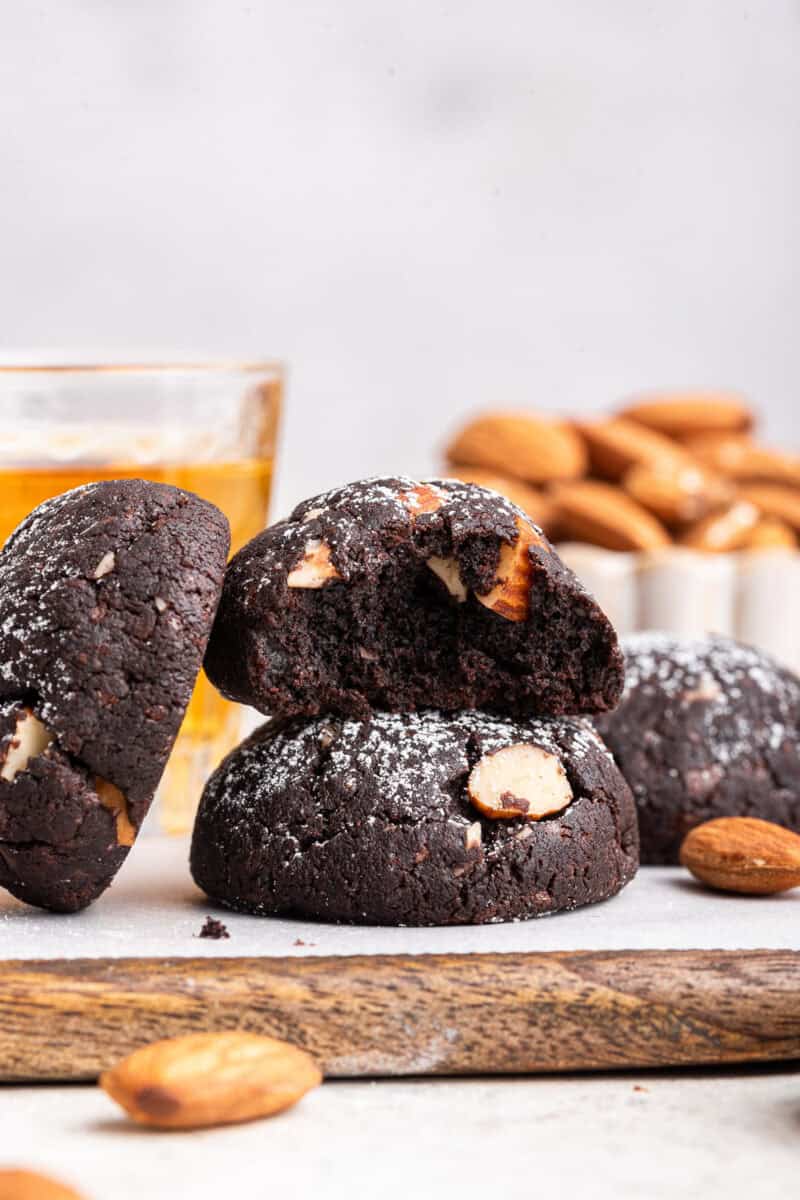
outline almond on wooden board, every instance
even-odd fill
[[[621,416],[636,421],[649,428],[674,438],[682,439],[706,433],[744,432],[752,427],[754,418],[750,406],[739,396],[724,392],[673,392],[651,394],[632,399],[620,411]]]
[[[760,514],[756,506],[744,500],[737,500],[722,509],[712,513],[684,531],[680,539],[680,544],[690,548],[711,553],[725,553],[743,548],[758,525]]]
[[[634,466],[643,464],[670,463],[683,463],[689,460],[684,450],[674,441],[635,422],[617,417],[575,421],[574,425],[586,443],[593,472],[605,479],[617,481]]]
[[[461,466],[480,467],[532,483],[579,477],[586,470],[586,453],[582,441],[567,424],[530,413],[515,412],[511,413],[488,413],[478,416],[462,428],[446,449],[448,461]]]
[[[592,480],[584,480],[553,487],[552,496],[556,507],[558,523],[566,538],[589,543],[613,550],[627,551],[660,549],[672,543],[664,526],[650,513],[620,489],[612,485]]]
[[[702,518],[714,507],[730,499],[732,494],[732,484],[714,475],[702,466],[691,462],[671,462],[666,463],[640,464],[631,468],[622,479],[622,486],[631,497],[668,525],[682,524]]]
[[[18,1168],[0,1168],[0,1200],[82,1200],[80,1194],[70,1187],[53,1178],[28,1169]]]
[[[680,861],[696,878],[718,890],[757,895],[774,894],[800,886],[800,836],[784,827],[757,818],[730,817],[711,820],[691,830],[684,840],[680,850]]]
[[[188,1129],[247,1121],[277,1113],[295,1104],[306,1092],[321,1083],[321,1073],[308,1053],[280,1040],[240,1031],[194,1034],[156,1042],[140,1048],[101,1076],[100,1085],[137,1123],[165,1129]]]

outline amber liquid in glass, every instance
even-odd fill
[[[171,484],[196,493],[219,507],[230,520],[233,553],[264,527],[269,502],[273,463],[265,459],[245,459],[240,461],[167,464],[110,464],[102,466],[74,464],[62,468],[50,465],[40,468],[0,467],[0,546],[32,509],[44,500],[87,482],[136,477]],[[201,673],[161,787],[159,816],[162,829],[175,833],[190,830],[198,800],[197,780],[205,778],[240,738],[241,708],[224,700]]]

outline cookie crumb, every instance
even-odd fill
[[[303,947],[308,946],[313,947],[317,944],[313,943],[308,943],[297,937],[293,944],[296,947]]]
[[[214,918],[209,915],[197,936],[201,938],[209,938],[217,940],[222,939],[227,939],[231,936],[224,923],[219,920]]]
[[[648,1093],[649,1089],[641,1085],[633,1085],[633,1091],[639,1093]]]

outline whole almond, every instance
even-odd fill
[[[709,515],[685,530],[680,539],[681,545],[709,553],[725,553],[743,548],[758,524],[760,517],[759,510],[752,504],[745,500],[737,500],[729,505]]]
[[[19,1168],[0,1169],[0,1200],[81,1200],[80,1194],[60,1181],[30,1170]]]
[[[753,413],[749,406],[741,397],[727,393],[694,391],[657,393],[634,399],[623,408],[620,415],[636,421],[670,437],[682,439],[708,433],[745,432],[753,426]]]
[[[133,1119],[142,1124],[167,1129],[185,1129],[236,1123],[270,1115],[288,1108],[321,1082],[321,1073],[309,1054],[283,1041],[240,1031],[194,1034],[161,1041],[140,1048],[101,1076],[100,1085]]]
[[[742,499],[751,503],[765,516],[781,520],[790,525],[796,532],[800,532],[800,490],[781,485],[780,484],[748,484],[741,487],[739,493]]]
[[[733,480],[782,484],[800,488],[800,456],[756,445],[747,435],[705,435],[686,442],[687,449],[708,467]]]
[[[571,428],[562,422],[529,413],[488,413],[477,417],[466,425],[447,447],[447,457],[454,465],[480,467],[532,483],[574,478],[583,474],[586,468],[586,454],[582,441]]]
[[[660,519],[670,525],[682,524],[702,518],[714,507],[730,499],[733,486],[727,481],[715,476],[700,464],[679,461],[666,463],[640,464],[630,469],[623,478],[622,485],[629,495]]]
[[[658,549],[670,545],[670,538],[662,524],[650,513],[620,489],[612,485],[591,480],[584,480],[557,485],[552,492],[558,524],[565,538],[594,544],[608,549],[625,551]]]
[[[645,464],[683,463],[690,461],[685,451],[674,441],[633,421],[620,418],[577,420],[574,426],[585,440],[593,472],[605,479],[618,481],[634,466]]]
[[[693,829],[685,838],[680,850],[680,861],[697,878],[715,889],[746,894],[774,894],[800,886],[800,836],[784,827],[757,818],[729,817],[711,820]]]
[[[788,524],[775,518],[762,517],[757,523],[743,544],[743,549],[753,550],[772,549],[795,549],[798,544],[796,535]]]

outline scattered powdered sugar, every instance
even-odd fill
[[[625,689],[621,705],[635,692],[663,699],[662,731],[681,720],[681,711],[691,706],[695,715],[700,714],[704,729],[704,740],[710,759],[726,768],[732,762],[757,755],[762,748],[777,751],[788,741],[797,741],[800,718],[800,681],[760,650],[716,634],[703,638],[681,638],[672,634],[648,631],[625,636],[621,641],[626,663]],[[642,731],[645,739],[658,736],[653,729]]]
[[[274,796],[294,786],[305,786],[320,769],[336,777],[344,794],[357,792],[367,778],[380,814],[391,819],[425,813],[426,819],[441,817],[469,824],[475,815],[453,814],[448,782],[465,776],[478,757],[520,743],[536,745],[577,769],[585,758],[609,757],[607,749],[593,728],[581,718],[542,718],[523,721],[508,720],[472,710],[451,713],[429,710],[406,713],[376,712],[366,721],[320,717],[302,725],[265,733],[243,746],[221,769],[215,780],[215,802],[245,817],[259,791]]]

